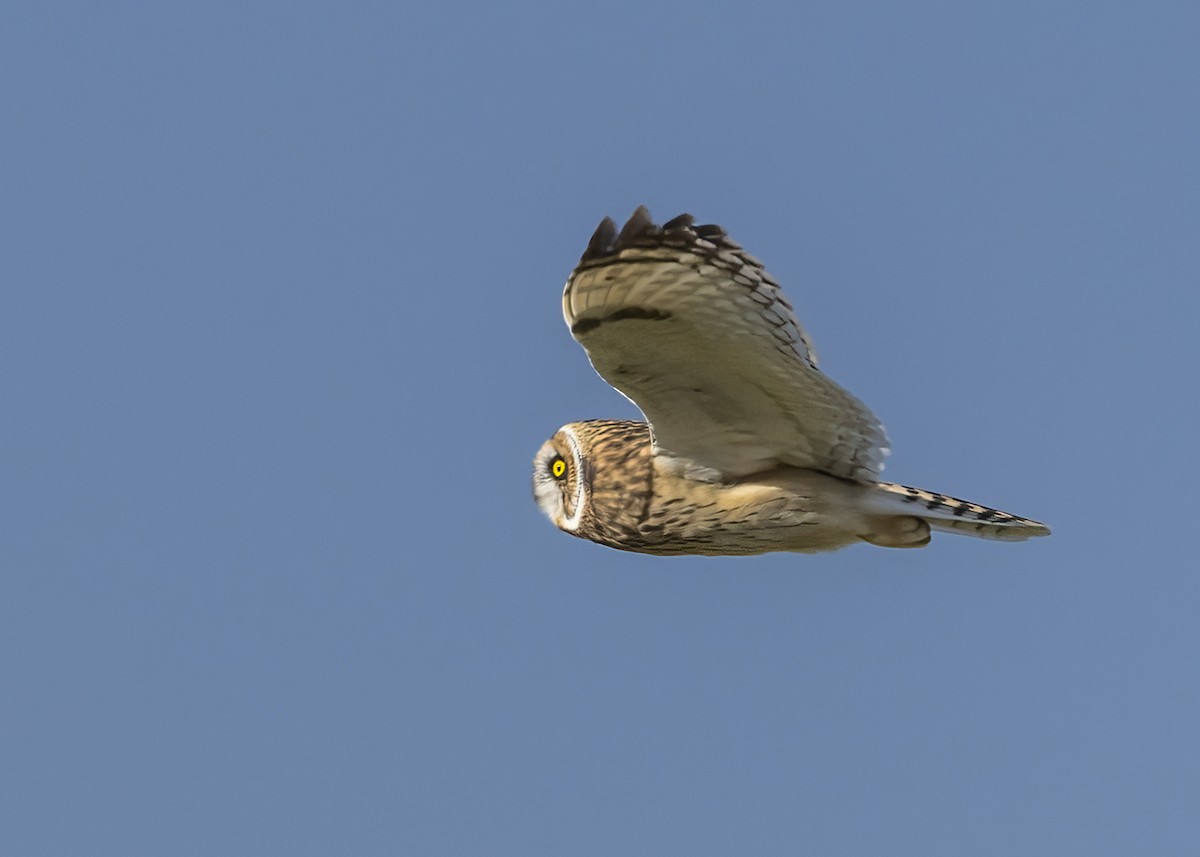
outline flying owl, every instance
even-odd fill
[[[613,548],[652,554],[748,555],[772,551],[818,552],[861,542],[898,549],[928,545],[933,530],[1011,541],[1050,534],[1042,523],[930,491],[879,481],[888,447],[883,427],[867,406],[819,371],[815,351],[774,278],[717,225],[696,225],[689,214],[656,226],[641,206],[619,232],[611,218],[603,219],[564,288],[562,311],[572,335],[585,349],[598,374],[637,405],[648,421],[594,420],[566,424],[543,445],[534,458],[533,493],[540,508],[563,531]]]

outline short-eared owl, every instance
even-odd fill
[[[823,551],[862,541],[886,547],[919,547],[929,543],[931,529],[1002,540],[1019,540],[1050,533],[1043,524],[934,492],[878,481],[888,449],[884,430],[869,408],[818,370],[815,351],[775,280],[716,225],[697,225],[685,214],[657,227],[642,206],[619,232],[611,218],[603,219],[565,287],[562,309],[573,337],[583,345],[596,371],[638,406],[649,422],[599,420],[568,423],[543,445],[534,459],[533,488],[538,505],[562,531],[615,548],[654,554],[753,554],[771,551]]]

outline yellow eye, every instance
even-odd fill
[[[560,479],[565,475],[567,468],[565,461],[561,458],[555,458],[552,462],[550,468],[551,473],[554,478]]]

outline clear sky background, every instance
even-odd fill
[[[1200,237],[1200,13],[1194,3],[516,3],[512,4],[10,2],[0,18],[0,853],[15,855],[1068,855],[1189,854],[1200,848],[1200,563],[1196,562]],[[530,500],[530,457],[562,422],[637,413],[595,375],[560,319],[560,288],[601,216],[625,217],[641,202],[661,221],[685,210],[724,227],[783,282],[830,375],[875,408],[893,439],[888,476],[1047,521],[1055,536],[1017,545],[941,536],[921,552],[855,546],[833,555],[660,559],[616,552],[559,534]]]

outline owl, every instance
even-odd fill
[[[619,231],[609,217],[601,222],[565,286],[562,312],[572,335],[583,347],[598,374],[637,405],[647,421],[595,420],[567,423],[534,456],[533,491],[537,504],[560,530],[613,548],[657,555],[747,555],[773,551],[818,552],[861,542],[892,548],[924,547],[934,531],[1013,541],[1050,534],[1042,523],[935,492],[879,481],[889,443],[875,414],[818,369],[816,352],[775,279],[717,225],[696,225],[689,214],[657,226],[642,206]]]

